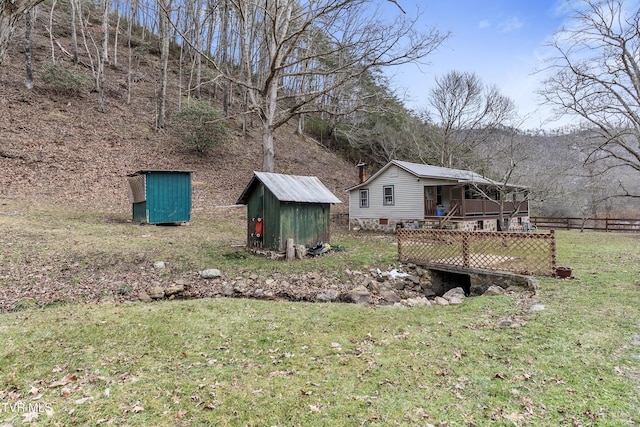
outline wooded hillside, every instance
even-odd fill
[[[368,161],[372,172],[392,158],[472,170],[500,182],[526,187],[534,214],[570,216],[635,216],[638,198],[615,198],[638,188],[633,135],[622,140],[578,127],[561,131],[519,130],[516,106],[493,86],[483,83],[472,73],[455,71],[436,79],[436,88],[425,102],[435,109],[429,113],[408,111],[398,96],[391,91],[382,69],[428,56],[448,36],[433,29],[419,34],[393,2],[362,0],[347,2],[324,0],[298,8],[293,0],[262,4],[258,2],[220,0],[207,3],[135,2],[92,4],[77,0],[43,2],[20,19],[0,66],[0,197],[24,198],[32,203],[60,203],[105,211],[129,212],[127,174],[142,169],[194,169],[194,209],[233,204],[255,170],[315,176],[346,203],[345,189],[357,182],[356,162]],[[183,136],[202,126],[218,126],[219,134],[200,145],[187,142]],[[177,115],[198,105],[206,105],[211,116],[183,115],[182,134]],[[383,20],[381,3],[400,15],[398,20]],[[367,20],[357,13],[376,5]],[[340,40],[329,30],[345,27]],[[403,50],[395,47],[396,41],[409,39]],[[334,211],[347,210],[344,203]]]
[[[67,90],[62,83],[48,83],[43,80],[43,73],[51,64],[51,46],[46,26],[47,14],[40,14],[34,26],[32,41],[34,77],[34,90],[25,89],[25,65],[22,41],[23,27],[16,31],[0,72],[0,197],[25,199],[34,203],[61,203],[90,210],[125,212],[130,210],[126,174],[142,169],[194,169],[193,205],[195,209],[234,204],[255,170],[260,170],[262,162],[261,135],[257,120],[243,133],[241,116],[229,116],[230,140],[201,157],[181,140],[171,128],[157,129],[155,125],[159,58],[156,50],[136,57],[137,64],[130,105],[127,101],[127,71],[122,65],[106,67],[105,113],[97,110],[97,94],[90,85],[79,90]],[[339,198],[346,200],[345,188],[357,182],[357,171],[355,167],[309,137],[294,134],[295,126],[286,126],[279,133],[275,141],[277,152],[278,172],[305,175],[316,175]],[[68,49],[71,40],[68,36],[55,38],[58,64],[87,79],[91,79],[90,66],[71,66],[71,58],[60,52],[57,43]],[[171,79],[168,88],[168,111],[177,111],[179,99],[178,79]],[[126,64],[127,49],[120,47],[118,64]],[[216,93],[203,91],[208,99],[216,100]],[[169,71],[175,76],[180,70],[172,67]],[[344,208],[337,204],[336,211]]]

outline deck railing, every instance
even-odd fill
[[[462,200],[458,199],[453,199],[450,204],[456,204],[460,206],[459,213],[457,216],[477,216],[498,215],[500,210],[498,204],[489,200],[481,199],[466,199]],[[528,205],[528,201],[518,202],[505,202],[503,204],[503,212],[508,213],[514,211],[517,206],[519,214],[524,214],[528,213],[529,206]]]

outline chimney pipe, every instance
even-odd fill
[[[359,162],[356,166],[359,170],[359,183],[363,183],[368,179],[367,172],[368,164],[367,164],[363,162]]]

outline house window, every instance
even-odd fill
[[[389,185],[387,186],[383,186],[383,205],[386,206],[392,206],[395,204],[394,195],[394,187],[393,185]]]
[[[369,190],[367,189],[361,189],[359,193],[359,204],[360,208],[368,208],[369,206]]]

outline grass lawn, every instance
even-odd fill
[[[540,278],[540,289],[535,302],[545,305],[545,310],[533,313],[514,296],[469,298],[461,306],[409,308],[278,302],[223,298],[149,303],[103,304],[72,304],[0,314],[0,426],[31,425],[230,426],[355,426],[359,425],[446,426],[624,426],[640,424],[640,237],[634,234],[558,232],[558,264],[572,266],[575,280]],[[347,249],[339,258],[300,263],[288,268],[339,271],[352,263],[359,267],[387,262],[395,247],[387,239],[359,238],[335,231]],[[524,324],[515,328],[496,328],[498,321],[517,316]],[[187,259],[179,242],[166,252],[168,259]],[[119,242],[117,235],[112,242],[114,250],[125,251],[132,242]],[[226,269],[239,268],[244,261],[225,257]],[[267,261],[251,262],[251,268],[273,268]],[[214,239],[207,244],[216,252]],[[28,247],[15,244],[24,252]]]

